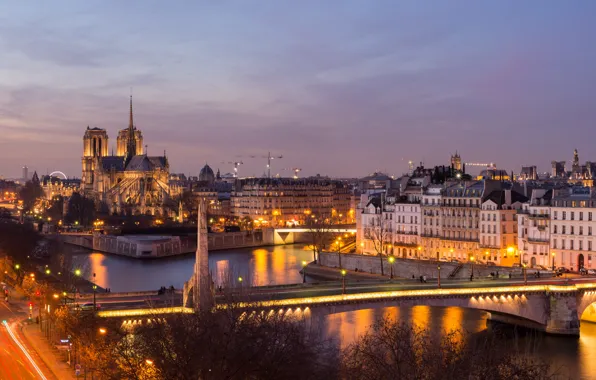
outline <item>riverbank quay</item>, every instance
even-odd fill
[[[65,243],[101,252],[142,259],[151,259],[184,255],[195,252],[197,248],[196,241],[196,236],[191,236],[141,235],[105,235],[96,232],[91,234],[79,233],[63,233],[50,235],[47,237]],[[260,231],[253,232],[245,231],[243,232],[215,233],[208,234],[208,243],[209,251],[216,251],[241,248],[252,248],[270,245],[263,241],[263,235]]]

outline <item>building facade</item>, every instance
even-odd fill
[[[551,239],[550,243],[551,257],[554,252],[555,265],[571,269],[576,271],[582,268],[596,268],[593,258],[596,253],[596,243],[594,236],[596,229],[596,192],[594,188],[582,187],[572,187],[553,190],[553,195],[551,203]]]
[[[351,194],[343,183],[326,179],[312,178],[297,179],[289,178],[253,178],[237,180],[230,197],[231,212],[234,217],[241,218],[249,217],[258,225],[280,227],[304,225],[306,218],[314,217],[332,220],[335,223],[344,222],[347,216],[354,215],[354,210],[350,209],[351,203]]]

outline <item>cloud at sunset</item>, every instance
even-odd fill
[[[408,159],[430,165],[447,163],[450,153],[458,149],[465,161],[495,161],[501,167],[518,171],[521,164],[535,164],[546,171],[551,160],[569,160],[574,147],[579,149],[581,160],[595,160],[591,142],[596,136],[596,109],[594,96],[596,53],[592,47],[596,27],[590,18],[596,7],[592,2],[504,1],[396,2],[392,1],[300,2],[234,2],[216,3],[131,1],[127,2],[87,2],[59,1],[46,8],[24,4],[0,4],[0,173],[5,176],[19,176],[22,164],[44,172],[60,170],[79,177],[83,134],[87,125],[106,128],[114,147],[117,131],[128,124],[128,92],[133,88],[136,125],[142,130],[151,155],[167,151],[173,171],[196,175],[205,161],[225,172],[232,168],[219,162],[271,152],[285,157],[276,167],[303,167],[303,174],[326,174],[334,176],[360,176],[379,168],[398,175],[406,170]],[[265,161],[246,158],[241,171],[246,175],[261,175]]]

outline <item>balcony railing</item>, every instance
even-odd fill
[[[406,235],[418,235],[418,233],[414,231],[395,231],[395,234]]]
[[[529,243],[545,244],[549,244],[550,242],[550,240],[549,239],[535,238],[529,238],[527,239]]]
[[[549,219],[550,217],[550,215],[548,214],[528,214],[529,218],[532,219]]]

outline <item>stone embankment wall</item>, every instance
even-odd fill
[[[428,278],[437,278],[440,266],[440,274],[442,279],[447,279],[451,273],[455,270],[458,265],[457,263],[416,260],[396,258],[393,267],[394,276],[405,278],[424,276]],[[342,267],[349,270],[356,270],[376,274],[381,274],[381,261],[378,256],[365,255],[359,254],[341,254]],[[514,276],[519,277],[522,271],[518,268],[492,266],[473,264],[474,277],[489,277],[490,273],[498,271],[500,277],[508,277],[510,272]],[[335,268],[339,268],[339,258],[337,252],[321,252],[319,261],[320,265]],[[469,278],[472,272],[472,265],[468,264],[463,264],[462,268],[458,271],[454,278]],[[390,264],[385,256],[383,259],[383,270],[385,275],[389,276],[390,272]],[[527,275],[532,275],[534,270],[529,270]]]
[[[148,240],[136,240],[132,237],[95,234],[91,235],[87,234],[60,234],[59,237],[63,242],[102,252],[140,258],[151,258],[171,256],[195,252],[197,247],[196,242],[196,237],[187,237],[181,238],[173,236],[162,239]],[[210,251],[240,248],[255,247],[263,245],[262,233],[234,232],[230,233],[214,233],[208,235],[208,246]]]

